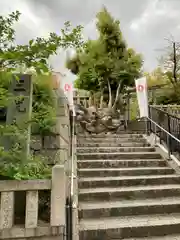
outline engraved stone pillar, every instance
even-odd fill
[[[0,229],[3,229],[12,228],[13,224],[14,214],[14,192],[2,192],[1,194],[1,198],[0,215]]]
[[[38,219],[38,191],[27,191],[26,196],[26,210],[25,227],[28,228],[35,228],[37,227]]]
[[[51,226],[64,226],[65,224],[65,211],[66,193],[66,186],[65,188],[66,182],[65,184],[66,180],[65,174],[64,165],[55,165],[52,170],[52,180],[51,199]]]

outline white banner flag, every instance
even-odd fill
[[[147,82],[146,77],[145,77],[135,80],[136,90],[137,94],[137,98],[140,112],[140,116],[141,118],[143,117],[147,117],[149,116],[148,109],[148,99],[147,86]]]

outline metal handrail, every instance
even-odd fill
[[[75,173],[74,175],[75,167],[74,169],[75,153],[75,118],[72,110],[69,111],[70,123],[70,152],[69,163],[68,165],[70,169],[69,176],[70,186],[68,189],[68,195],[66,203],[66,225],[66,235],[67,240],[72,240],[73,238],[73,214],[74,196],[74,179]]]
[[[158,128],[165,133],[166,133],[167,137],[167,146],[168,154],[168,158],[171,159],[171,152],[172,154],[171,150],[171,146],[170,148],[171,144],[170,141],[170,137],[180,144],[180,139],[177,138],[173,135],[158,124],[150,118],[148,117],[146,117],[146,120],[148,120],[155,125],[155,137],[157,134],[156,135],[157,131],[157,127]],[[155,139],[155,145],[156,143],[156,137]]]
[[[156,127],[160,128],[160,129],[166,133],[167,135],[171,137],[179,143],[180,143],[180,140],[174,136],[162,127],[151,119],[152,118],[147,117],[147,119],[151,121],[152,123],[156,125]]]
[[[73,200],[74,190],[74,156],[75,150],[74,152],[75,148],[74,150],[75,144],[75,119],[73,115],[72,117],[72,143],[71,141],[72,146],[70,147],[72,147],[71,156],[72,154],[71,159],[71,184],[70,191],[71,197]]]
[[[167,112],[162,109],[160,109],[152,105],[150,105],[150,107],[159,111],[165,114],[168,114],[169,116],[174,118],[180,120],[180,118],[172,114]]]

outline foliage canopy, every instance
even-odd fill
[[[87,90],[92,92],[96,92],[100,91],[102,95],[107,92],[109,96],[109,107],[112,107],[112,99],[114,99],[114,108],[118,100],[119,94],[128,86],[132,86],[134,83],[134,79],[138,78],[141,75],[142,59],[141,55],[136,53],[132,48],[128,48],[122,33],[120,29],[120,22],[114,19],[105,7],[97,15],[97,20],[96,27],[99,35],[98,39],[94,40],[89,40],[84,44],[82,48],[77,49],[75,56],[67,60],[67,66],[71,71],[73,73],[78,75],[75,85],[76,88]]]
[[[15,42],[15,33],[14,24],[19,21],[20,13],[18,10],[6,16],[0,16],[0,109],[2,113],[5,110],[14,98],[9,92],[9,86],[12,78],[12,74],[19,72],[19,69],[24,69],[29,72],[34,76],[34,84],[33,94],[34,94],[32,119],[30,121],[38,124],[40,134],[43,136],[49,131],[55,122],[55,116],[56,114],[52,91],[52,87],[48,83],[49,78],[51,77],[49,61],[49,57],[54,54],[56,54],[59,48],[64,48],[75,47],[79,48],[82,44],[81,32],[82,26],[77,26],[76,28],[72,28],[70,22],[66,22],[63,29],[61,31],[61,35],[57,35],[56,33],[50,33],[48,38],[38,38],[30,40],[28,44],[22,45],[17,45]],[[10,178],[21,179],[43,178],[49,176],[51,170],[48,166],[45,158],[39,157],[29,156],[26,158],[22,150],[21,143],[25,141],[27,136],[22,126],[18,126],[14,124],[9,125],[2,122],[0,124],[0,156],[1,160],[0,165],[0,174]],[[12,148],[7,151],[4,146],[3,142],[6,137],[11,137]]]

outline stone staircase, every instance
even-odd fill
[[[117,135],[88,135],[90,136],[79,135],[77,153],[78,164],[79,212],[79,240],[118,240],[122,239],[131,240],[180,240],[180,175],[176,174],[175,172],[154,148],[148,145],[142,135],[124,133]]]

